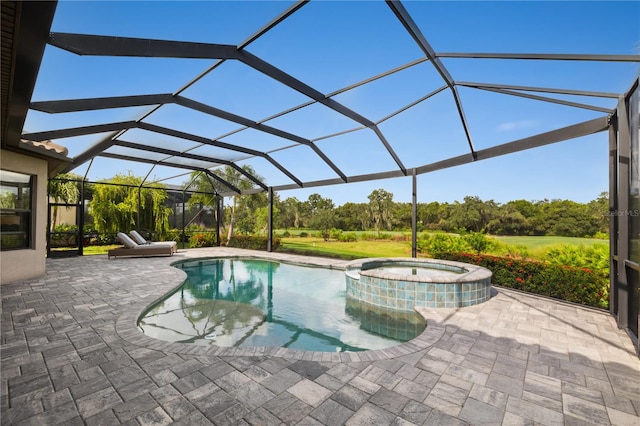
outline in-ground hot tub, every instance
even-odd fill
[[[415,307],[449,308],[475,305],[484,302],[490,298],[492,272],[484,267],[459,262],[431,259],[395,258],[357,259],[346,266],[346,288],[348,297],[376,306],[399,310],[411,310]]]

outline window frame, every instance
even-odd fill
[[[22,193],[26,187],[28,194],[23,198],[28,201],[27,206],[1,207],[0,210],[0,251],[28,250],[35,248],[34,242],[35,200],[34,191],[36,187],[36,182],[37,176],[23,172],[6,169],[0,169],[0,188],[10,187],[14,187],[18,188],[17,192]],[[6,226],[13,225],[17,226],[17,230],[5,230],[4,217],[11,218],[18,218],[17,224],[11,223]],[[18,236],[17,244],[6,244],[6,243],[11,235]],[[12,180],[8,175],[14,174],[24,178],[27,182],[19,181],[17,177]],[[0,196],[5,192],[0,189]],[[21,234],[25,237],[20,238]],[[7,221],[14,222],[15,220]]]

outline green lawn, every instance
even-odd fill
[[[409,243],[405,242],[389,241],[385,240],[371,241],[344,242],[332,241],[327,242],[320,238],[308,237],[293,237],[289,238],[281,238],[281,251],[293,251],[304,254],[335,257],[348,259],[352,259],[368,257],[411,257],[411,247]]]
[[[369,257],[411,257],[411,252],[410,242],[404,241],[374,240],[375,241],[364,240],[353,242],[324,241],[323,239],[314,237],[289,237],[281,239],[281,251],[293,251],[304,254],[335,257],[349,259]],[[608,240],[582,238],[547,236],[492,236],[497,240],[506,244],[526,247],[533,258],[542,253],[548,248],[562,244],[575,245],[591,245],[597,243],[608,244]],[[108,246],[88,246],[83,249],[85,255],[106,254],[108,250],[119,245],[110,245]]]
[[[556,245],[579,245],[581,244],[587,246],[599,243],[608,245],[609,241],[600,239],[554,236],[491,236],[495,239],[506,244],[523,246],[530,250],[536,250]]]
[[[304,254],[336,257],[350,259],[366,257],[411,257],[411,251],[410,242],[402,241],[374,240],[375,241],[363,240],[355,242],[341,242],[335,241],[325,242],[322,238],[308,237],[289,237],[281,239],[282,251],[293,251]],[[608,244],[608,240],[550,236],[524,236],[520,237],[502,236],[491,237],[505,244],[525,247],[530,257],[541,259],[549,248],[560,245],[591,245],[597,243]]]

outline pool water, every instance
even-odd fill
[[[403,275],[422,276],[426,277],[437,278],[443,276],[459,275],[463,272],[454,271],[450,270],[425,267],[396,266],[390,266],[386,267],[384,266],[375,269],[395,274]]]
[[[254,259],[220,258],[186,261],[173,265],[184,270],[188,277],[183,285],[146,311],[137,324],[146,335],[166,341],[230,347],[274,346],[313,351],[356,351],[387,348],[412,339],[424,331],[425,321],[416,313],[391,311],[370,307],[346,297],[344,271],[312,267]]]

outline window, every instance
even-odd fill
[[[0,250],[10,250],[32,248],[32,190],[34,178],[32,176],[0,169]]]

